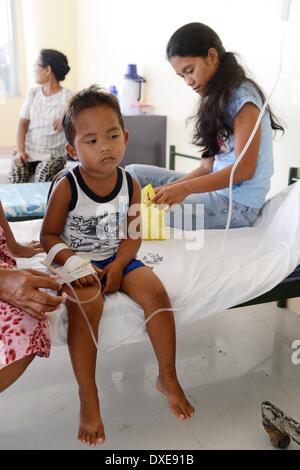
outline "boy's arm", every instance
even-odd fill
[[[131,260],[135,258],[138,252],[142,242],[141,237],[141,211],[140,207],[141,201],[141,189],[139,184],[137,180],[132,177],[133,187],[133,191],[132,198],[127,219],[127,238],[121,242],[117,251],[115,262],[119,264],[123,269],[128,265]]]
[[[71,192],[71,188],[67,178],[62,178],[57,184],[53,190],[42,225],[40,239],[41,244],[47,253],[48,253],[53,246],[59,243],[65,243],[61,236],[63,232],[66,218],[69,211],[69,207],[72,195]],[[66,249],[59,252],[54,259],[59,265],[64,265],[67,259],[74,255],[74,252],[70,249]]]

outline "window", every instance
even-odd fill
[[[15,8],[14,0],[0,0],[0,99],[9,96],[15,96],[18,94],[17,77],[16,54],[16,39],[15,16]]]

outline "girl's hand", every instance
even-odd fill
[[[113,293],[119,291],[123,277],[123,267],[120,266],[117,261],[114,261],[108,265],[103,269],[102,278],[106,275],[106,280],[103,291],[102,290],[103,294]]]
[[[10,248],[11,253],[16,257],[23,258],[29,258],[35,256],[35,255],[43,252],[44,251],[39,242],[37,241],[31,241],[31,242],[25,245],[20,244],[17,242],[11,247]]]
[[[97,284],[97,282],[94,275],[90,274],[92,275],[85,276],[72,282],[72,285],[77,286],[75,287],[81,288],[89,286],[93,286]],[[93,265],[93,268],[96,270],[95,275],[96,273],[101,280],[102,274],[103,276],[103,271],[99,268],[97,266]]]
[[[0,298],[9,304],[23,310],[38,320],[47,320],[46,312],[50,312],[56,310],[60,304],[64,301],[63,297],[55,296],[39,290],[42,289],[50,289],[58,292],[61,288],[61,285],[56,281],[55,277],[32,269],[28,269],[24,270],[8,270],[1,273]]]
[[[174,184],[178,184],[178,182],[174,181],[175,182],[171,182],[164,185],[160,186],[154,188],[155,193],[157,193],[161,190],[174,185]]]
[[[169,186],[164,186],[160,188],[155,188],[156,196],[152,200],[153,203],[160,205],[166,205],[170,206],[174,204],[180,204],[188,195],[186,184],[184,182],[180,183],[176,183]]]

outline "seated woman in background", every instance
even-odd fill
[[[65,138],[62,130],[61,123],[65,107],[72,95],[70,91],[60,85],[70,70],[66,56],[59,51],[48,49],[42,49],[35,65],[35,80],[39,86],[31,89],[21,111],[17,134],[17,158],[13,161],[10,176],[10,183],[27,183],[33,174],[36,182],[51,181],[57,173],[63,169],[66,163]]]
[[[32,242],[28,247],[17,243],[5,218],[1,204],[0,205],[0,393],[17,380],[34,358],[36,356],[48,357],[51,346],[46,313],[53,311],[61,304],[63,298],[40,291],[40,288],[58,291],[61,287],[53,276],[31,269],[16,269],[16,262],[11,252],[20,257],[30,257],[42,250]]]

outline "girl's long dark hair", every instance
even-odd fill
[[[218,70],[208,83],[202,96],[198,111],[195,117],[196,121],[193,139],[193,143],[199,146],[203,152],[202,157],[206,157],[213,156],[219,152],[218,137],[222,136],[224,137],[233,132],[233,125],[228,114],[228,107],[233,93],[242,83],[249,82],[254,86],[264,102],[266,97],[259,86],[251,79],[247,77],[244,69],[238,62],[234,54],[230,52],[226,52],[218,35],[209,27],[201,23],[191,23],[185,25],[176,31],[169,40],[167,47],[167,56],[169,60],[175,56],[185,57],[189,56],[194,57],[207,57],[209,48],[215,48],[219,54],[220,64]],[[267,108],[269,113],[272,130],[285,132],[283,128],[268,106]]]

